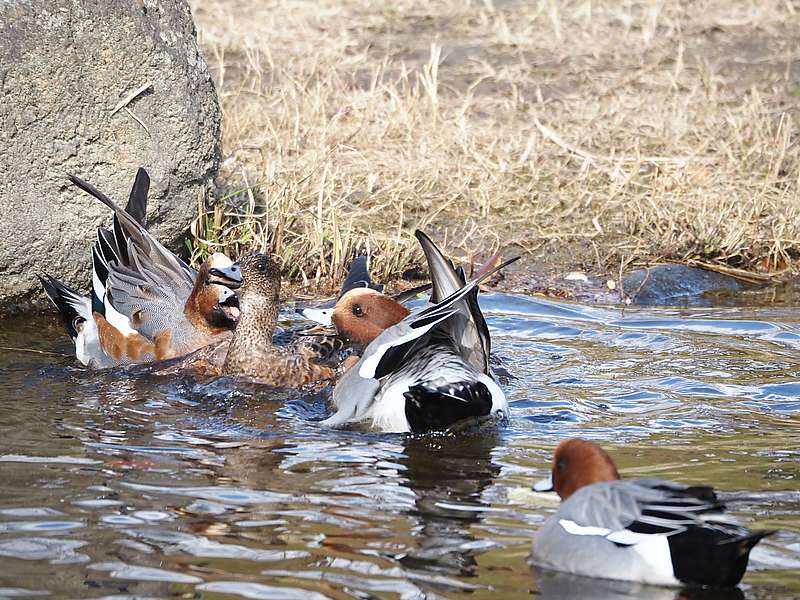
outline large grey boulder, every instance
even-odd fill
[[[138,165],[148,169],[152,182],[147,222],[157,238],[168,244],[176,244],[197,212],[198,199],[210,194],[219,164],[219,107],[213,83],[196,43],[196,32],[188,5],[182,0],[0,0],[0,314],[44,302],[34,273],[45,271],[82,290],[89,287],[89,249],[98,225],[109,222],[109,210],[68,183],[66,173],[75,173],[124,205]]]

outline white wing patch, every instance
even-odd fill
[[[624,545],[621,549],[626,552],[633,552],[638,556],[640,561],[637,568],[638,573],[628,573],[631,581],[638,581],[660,585],[675,585],[679,583],[674,574],[668,536],[663,534],[645,534],[624,530],[612,531],[606,528],[590,526],[582,526],[570,520],[560,519],[559,524],[569,534],[586,536],[591,535],[603,537],[610,542]]]
[[[367,349],[371,353],[362,360],[359,369],[359,376],[366,379],[372,379],[383,356],[391,347],[398,346],[421,337],[429,331],[435,326],[453,315],[457,311],[448,311],[439,318],[422,327],[408,331],[405,335],[399,336],[382,343],[376,347],[374,351],[371,351],[371,346],[381,339],[378,337]],[[383,336],[390,332],[389,338],[393,328],[389,328],[381,335]]]
[[[559,523],[566,532],[575,535],[586,535],[605,536],[612,532],[606,528],[590,526],[583,526],[579,525],[573,521],[560,518]]]
[[[612,532],[606,536],[606,539],[617,544],[629,546],[643,543],[652,540],[655,534],[638,533],[625,529]]]

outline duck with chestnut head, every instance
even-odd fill
[[[657,479],[621,479],[613,461],[607,453],[593,442],[576,438],[561,442],[554,453],[551,477],[535,485],[535,491],[555,491],[563,500],[558,511],[546,521],[534,537],[530,562],[541,567],[596,578],[621,580],[662,586],[685,586],[732,587],[739,583],[747,567],[750,550],[771,531],[749,531],[728,514],[711,486],[688,485]]]
[[[486,417],[504,419],[509,414],[505,396],[491,375],[489,367],[490,339],[488,329],[477,302],[479,284],[511,260],[467,283],[463,270],[456,268],[424,233],[417,231],[416,236],[423,248],[430,270],[433,288],[430,305],[412,313],[371,290],[354,290],[342,296],[334,308],[332,319],[340,334],[368,343],[359,361],[346,371],[335,387],[332,399],[337,412],[323,423],[332,427],[358,423],[379,431],[418,433],[446,429],[461,421]]]
[[[242,285],[237,291],[239,299],[240,315],[238,324],[231,338],[200,350],[180,361],[170,364],[169,371],[192,369],[208,376],[229,375],[276,387],[300,387],[309,383],[334,378],[335,370],[320,363],[319,356],[308,346],[275,346],[272,341],[278,319],[281,277],[280,268],[272,257],[257,253],[243,255],[236,263],[242,278]]]

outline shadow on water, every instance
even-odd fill
[[[0,398],[0,597],[49,594],[56,597],[407,598],[525,598],[780,599],[800,596],[800,343],[800,315],[788,308],[616,309],[489,293],[481,298],[494,339],[495,369],[512,405],[509,426],[470,431],[462,435],[412,437],[326,430],[319,425],[330,389],[309,393],[282,392],[230,382],[158,377],[137,371],[86,372],[67,356],[15,351],[9,347],[68,354],[71,349],[52,319],[2,323],[0,334]],[[554,444],[573,434],[597,439],[613,454],[625,476],[664,476],[691,483],[708,482],[717,485],[730,509],[755,528],[777,528],[781,532],[757,547],[741,589],[721,592],[661,589],[579,578],[528,568],[530,537],[557,506],[551,495],[533,494],[529,484],[546,473]]]

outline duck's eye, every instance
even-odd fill
[[[562,458],[561,458],[557,461],[556,466],[558,471],[560,472],[564,472],[567,468],[567,463],[566,459]]]
[[[353,314],[357,317],[362,317],[364,313],[360,305],[358,304],[354,304],[351,309]]]
[[[266,261],[259,261],[257,264],[257,269],[261,272],[266,272],[268,268],[268,265]]]

